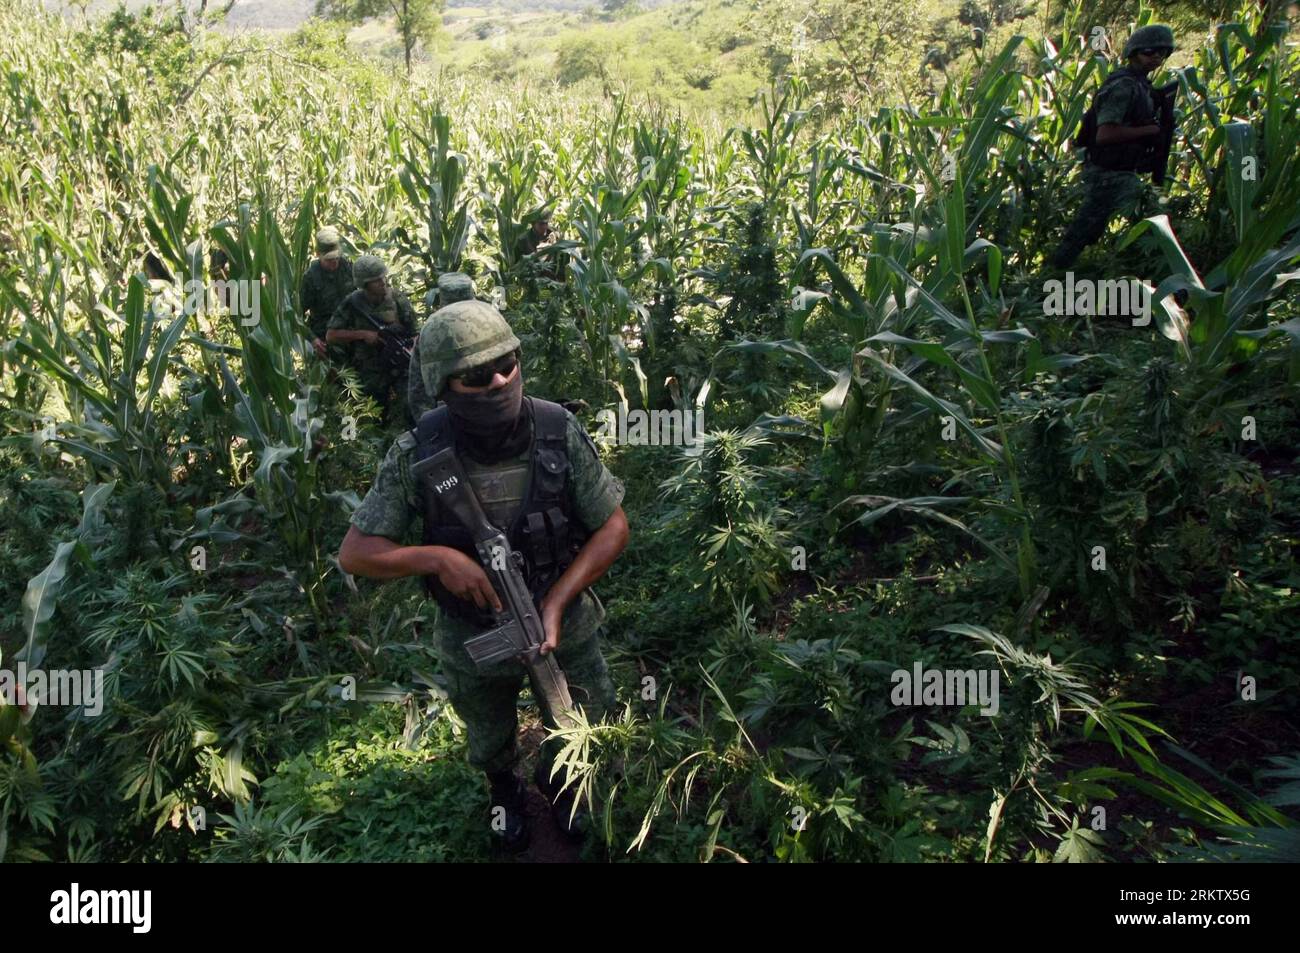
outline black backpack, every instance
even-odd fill
[[[1096,147],[1097,121],[1097,100],[1101,93],[1112,82],[1130,75],[1126,72],[1116,70],[1107,77],[1094,95],[1088,108],[1083,115],[1078,130],[1071,142],[1071,148],[1076,149],[1086,149],[1091,150]]]

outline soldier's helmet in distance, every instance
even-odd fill
[[[353,274],[357,289],[364,289],[369,282],[388,274],[387,265],[377,256],[368,254],[359,256],[353,265]]]
[[[427,293],[425,299],[425,306],[432,310],[442,307],[454,302],[473,299],[476,295],[472,279],[466,274],[462,272],[448,272],[442,274],[437,281],[436,287]]]
[[[1123,57],[1128,58],[1137,50],[1145,48],[1166,48],[1172,52],[1175,48],[1173,31],[1169,26],[1161,24],[1152,24],[1137,29],[1128,39],[1123,50]]]
[[[315,237],[315,247],[317,252],[322,260],[336,259],[342,256],[340,234],[336,228],[327,225],[317,231]]]

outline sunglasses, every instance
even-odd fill
[[[1159,56],[1166,59],[1172,53],[1172,49],[1161,47],[1156,48],[1143,48],[1136,51],[1144,56]]]
[[[473,368],[461,374],[450,375],[468,387],[484,387],[489,385],[497,373],[507,378],[512,375],[519,362],[518,353],[516,352],[504,356],[484,365]]]

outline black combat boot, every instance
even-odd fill
[[[493,834],[502,850],[512,854],[520,853],[528,847],[531,838],[526,810],[527,800],[527,788],[522,779],[511,770],[487,773],[490,787],[490,815]],[[504,818],[497,809],[504,809]]]
[[[584,839],[591,826],[590,813],[581,806],[574,814],[573,809],[576,797],[573,787],[561,791],[563,783],[562,777],[549,778],[549,768],[539,763],[534,772],[534,779],[538,788],[551,808],[552,815],[559,830],[575,843]]]

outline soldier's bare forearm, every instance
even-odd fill
[[[378,338],[377,332],[362,330],[348,330],[332,329],[327,331],[326,339],[327,343],[346,343],[354,341],[370,342]]]
[[[439,573],[445,558],[444,547],[430,546],[404,546],[384,537],[364,534],[354,526],[350,528],[339,550],[339,564],[349,574],[383,580]]]
[[[630,537],[629,527],[623,510],[620,505],[609,518],[586,542],[568,568],[552,586],[543,599],[543,608],[556,607],[561,613],[585,589],[600,579],[625,548]]]
[[[1134,127],[1123,126],[1116,124],[1107,123],[1101,125],[1097,128],[1096,141],[1098,145],[1116,145],[1160,135],[1161,127],[1156,124]]]

